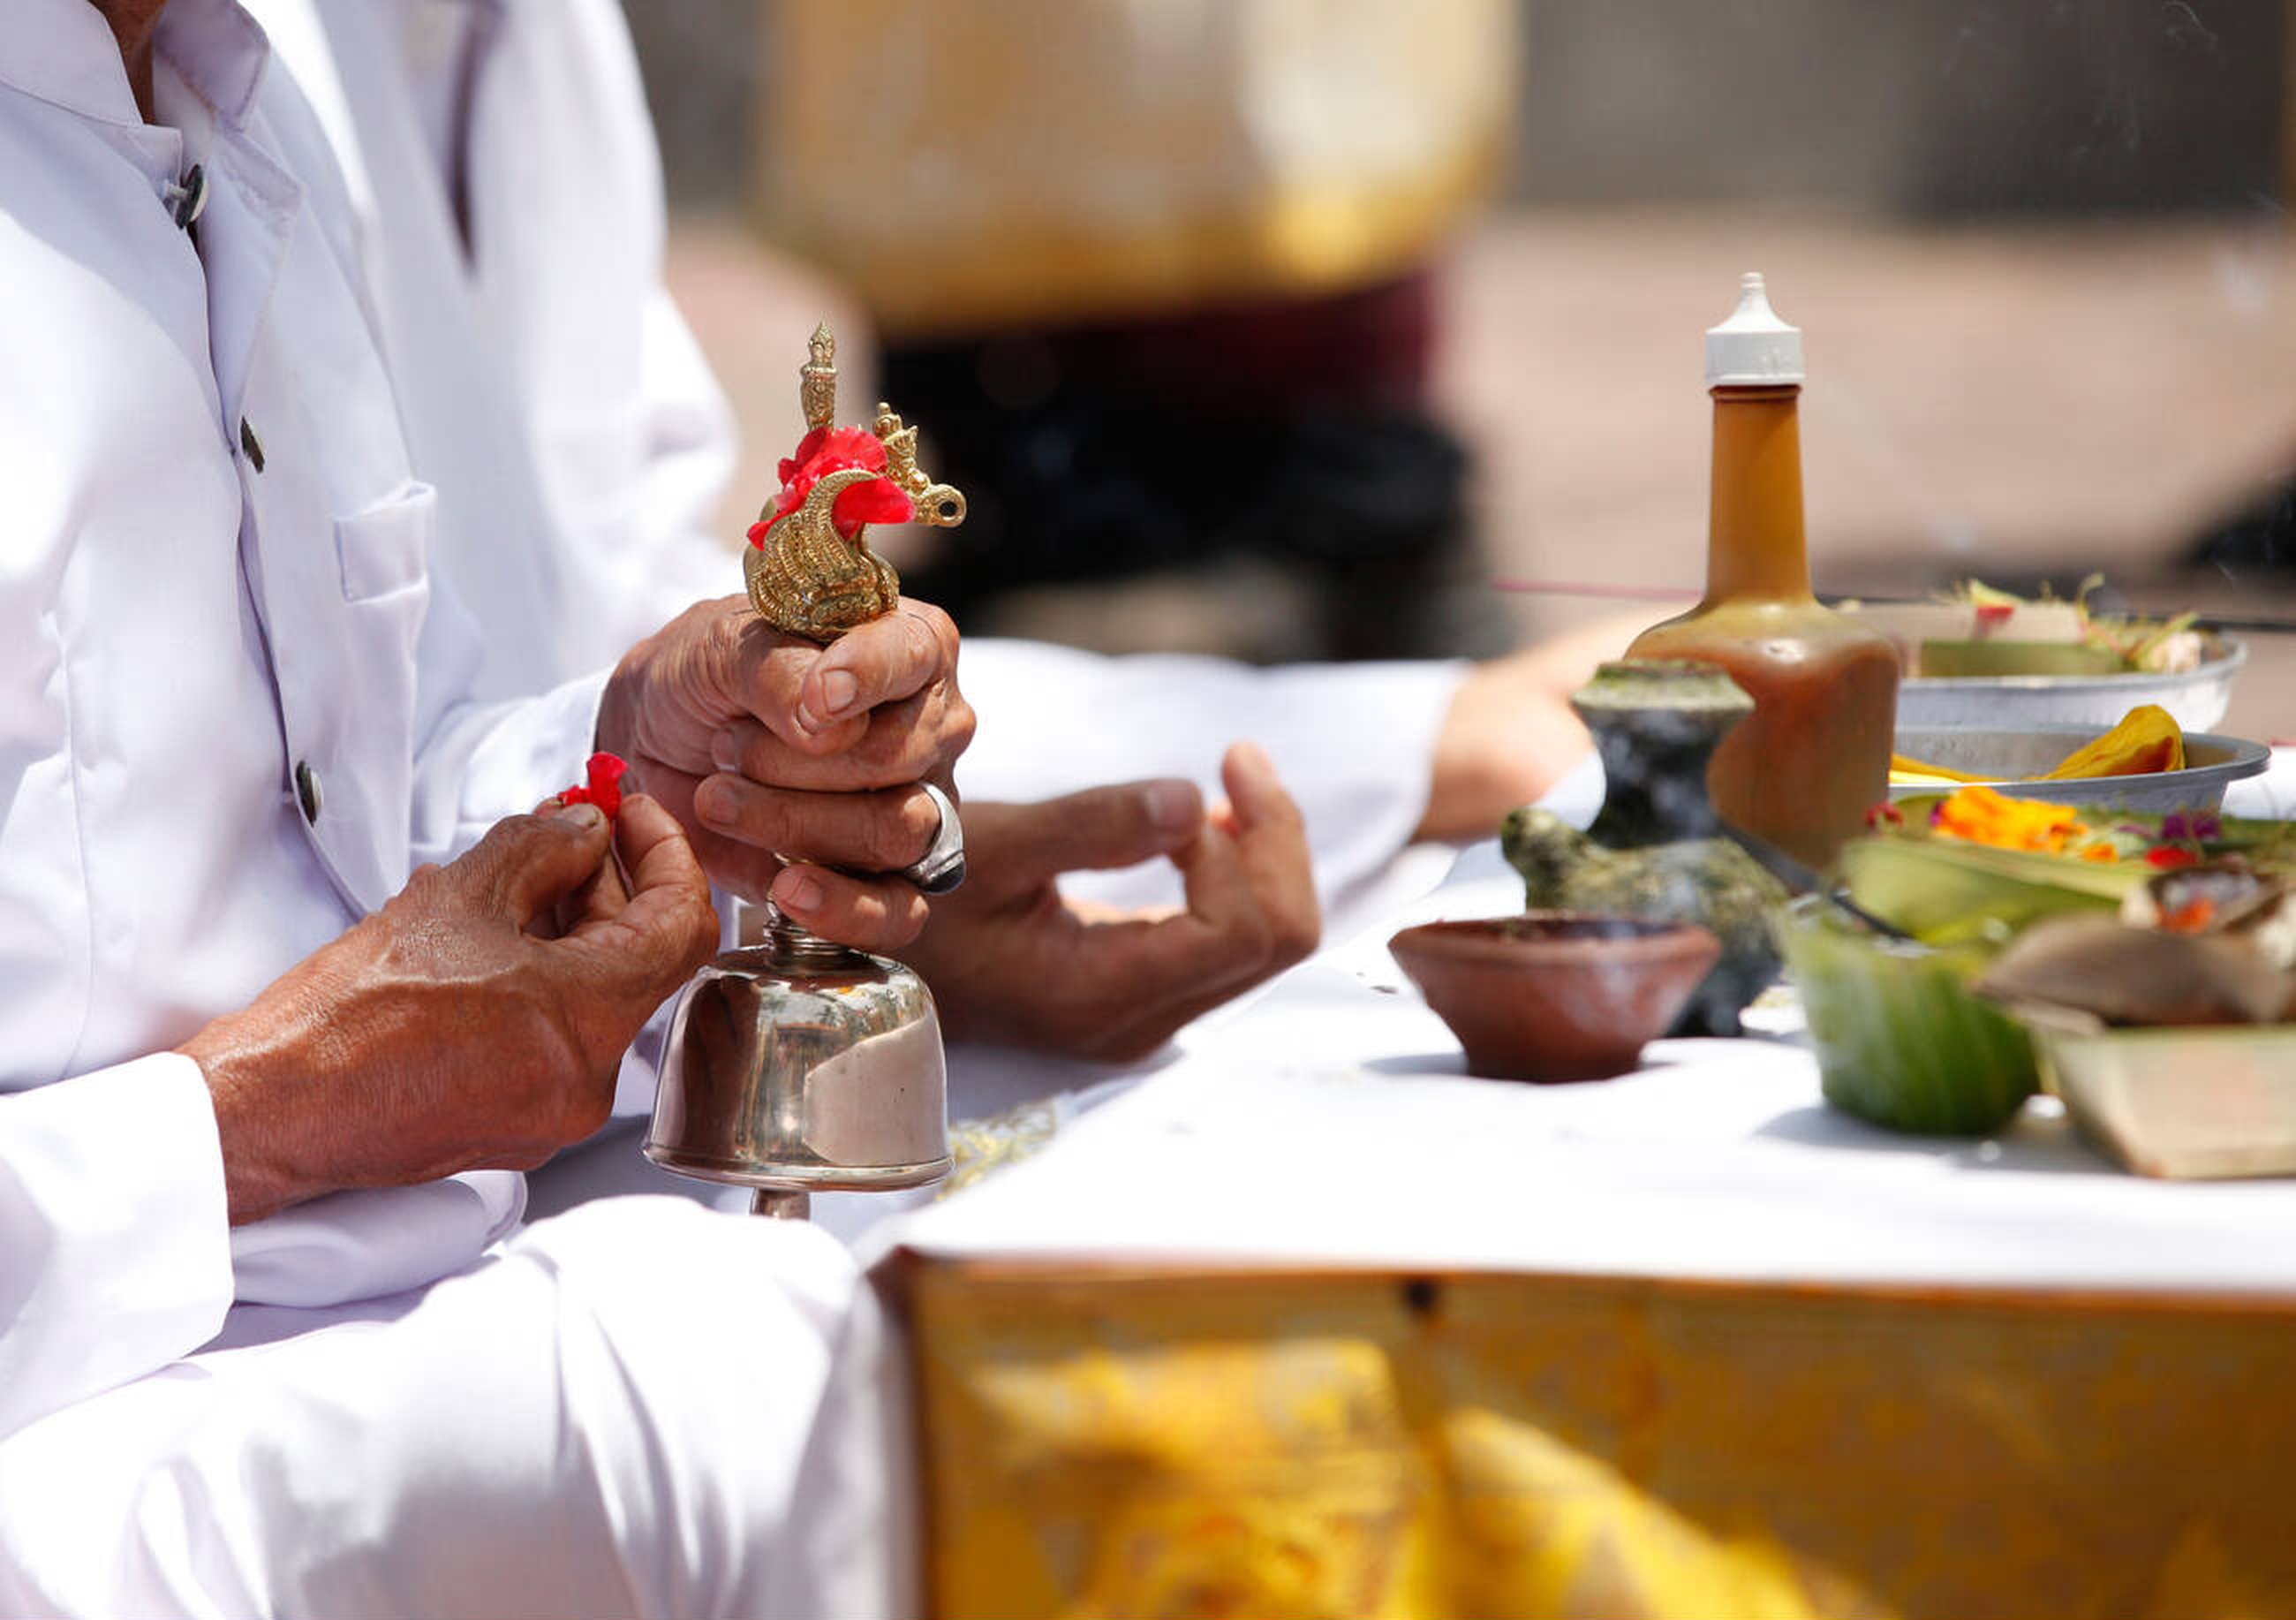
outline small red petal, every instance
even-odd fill
[[[2200,858],[2193,850],[2173,845],[2161,845],[2148,851],[2144,858],[2147,864],[2156,868],[2172,869],[2198,864]]]
[[[832,509],[832,522],[841,537],[851,539],[864,523],[897,523],[908,522],[914,514],[911,498],[885,478],[878,477],[852,484],[839,491]]]
[[[750,526],[747,532],[748,540],[752,545],[762,548],[767,533],[770,528],[773,519],[763,519]],[[775,516],[781,514],[777,511]]]
[[[611,818],[618,815],[621,799],[620,783],[628,768],[626,762],[611,752],[601,751],[593,754],[587,762],[587,791],[590,799]]]
[[[794,472],[820,452],[830,433],[830,429],[816,428],[809,431],[800,439],[791,457],[780,463],[779,475],[783,482],[789,481]]]
[[[853,426],[832,430],[820,443],[809,448],[800,445],[800,462],[832,462],[837,466],[857,466],[881,473],[887,469],[888,456],[882,441],[867,429]],[[816,469],[816,477],[819,473],[836,469],[832,466]]]
[[[2016,610],[2013,604],[1985,604],[1975,607],[1975,621],[1980,626],[1989,627],[1997,626],[2007,621]]]

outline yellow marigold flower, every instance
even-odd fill
[[[2065,806],[2035,801],[2008,798],[1989,787],[1975,785],[1960,788],[1941,802],[1933,815],[1932,826],[1938,832],[1971,842],[2007,849],[2055,853],[2063,851],[2070,843],[2087,837],[2090,829]]]

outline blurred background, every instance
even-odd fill
[[[628,8],[668,166],[671,286],[736,404],[745,457],[723,529],[738,539],[800,429],[792,376],[816,318],[839,331],[849,417],[879,392],[926,431],[926,466],[973,497],[964,529],[886,539],[918,593],[952,604],[968,633],[1024,633],[1108,649],[1188,648],[1264,659],[1488,653],[1619,610],[1618,591],[1693,597],[1702,579],[1709,427],[1700,334],[1730,309],[1742,270],[1765,271],[1777,310],[1806,331],[1803,448],[1813,572],[1821,592],[1918,595],[1965,578],[2068,592],[2097,570],[2127,605],[2296,619],[2296,34],[2285,0],[680,0]],[[2296,637],[2257,634],[2226,731],[2296,738]]]

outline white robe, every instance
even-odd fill
[[[357,203],[419,465],[440,492],[439,570],[494,633],[482,683],[489,692],[522,693],[610,660],[694,600],[741,589],[734,538],[710,532],[734,460],[732,415],[717,382],[661,281],[666,224],[658,152],[626,23],[615,0],[252,0],[335,144]],[[1435,740],[1464,665],[1449,662],[1255,668],[1213,657],[1106,656],[1037,643],[973,637],[961,653],[961,678],[980,722],[957,777],[969,796],[1022,801],[1154,774],[1187,777],[1218,795],[1218,756],[1232,739],[1262,742],[1303,808],[1324,902],[1347,910],[1383,876],[1424,812]],[[1133,904],[1177,901],[1177,884],[1161,865],[1130,874],[1078,876],[1073,892]],[[424,113],[452,99],[441,81],[465,84],[466,121],[442,134]],[[801,431],[792,384],[804,333],[789,334],[790,441]],[[439,48],[441,14],[466,13],[459,51]],[[504,448],[505,423],[524,433],[526,457]]]
[[[346,166],[339,184],[300,107],[219,0],[176,0],[166,38],[220,119],[202,267],[158,206],[181,137],[140,126],[97,16],[78,0],[37,0],[43,12],[0,51],[0,284],[24,289],[47,318],[0,337],[8,487],[34,494],[0,588],[26,648],[0,727],[18,786],[0,834],[0,960],[22,973],[0,990],[14,1047],[0,1130],[0,1611],[869,1612],[895,1600],[905,1460],[867,1387],[872,1315],[845,1256],[818,1233],[622,1202],[515,1236],[522,1183],[504,1173],[328,1199],[228,1233],[211,1114],[192,1065],[152,1052],[249,994],[433,855],[568,777],[589,730],[595,679],[554,684],[733,575],[704,527],[730,456],[723,400],[659,284],[660,210],[651,141],[620,18],[607,0],[495,5],[465,145],[479,275],[470,275],[421,126],[389,94],[396,10],[326,0],[332,46],[298,4],[265,4]],[[1329,891],[1382,869],[1415,821],[1452,667],[1259,673],[1215,661],[1111,661],[1055,648],[971,645],[966,679],[988,714],[965,778],[971,792],[1022,797],[1158,771],[1210,780],[1225,733],[1266,740],[1308,807]],[[197,345],[203,304],[292,358],[265,415],[232,344]],[[991,1057],[975,1071],[1007,1092],[1057,1090],[1075,1071]],[[300,251],[239,256],[234,206]],[[296,762],[317,762],[322,812],[307,826],[296,801]],[[230,409],[242,394],[266,463],[254,474]],[[148,349],[103,356],[120,317]],[[548,689],[539,704],[471,703]],[[311,515],[276,519],[287,489]],[[200,785],[155,800],[153,779]]]
[[[318,138],[291,91],[263,82],[260,37],[235,10],[203,0],[162,27],[160,95],[183,111],[184,131],[142,124],[101,14],[73,0],[31,0],[37,12],[0,46],[0,275],[19,313],[0,332],[0,485],[11,493],[0,556],[0,777],[11,785],[0,835],[0,1092],[62,1085],[37,1104],[46,1133],[115,1085],[184,1116],[204,1107],[204,1086],[189,1061],[159,1055],[382,902],[421,860],[449,855],[507,809],[529,803],[579,761],[593,723],[598,682],[576,681],[524,704],[472,704],[463,681],[477,649],[472,626],[425,572],[433,494],[412,474]],[[86,1236],[75,1220],[66,1238],[9,1242],[8,1293],[28,1303],[0,1345],[0,1427],[53,1400],[12,1373],[41,1327],[73,1323],[72,1302],[114,1286],[61,1262]],[[184,1126],[163,1159],[103,1172],[126,1231],[157,1229],[176,1207],[222,1253],[214,1131]],[[447,1205],[463,1213],[452,1264],[468,1262],[515,1213],[516,1192],[481,1177],[362,1202]],[[292,1279],[270,1262],[296,1246],[294,1217],[234,1241],[279,1287],[307,1299],[408,1280],[399,1259]],[[190,144],[210,179],[197,252],[161,201]],[[213,1331],[226,1297],[209,1292],[163,1345],[176,1353]],[[120,1335],[94,1361],[149,1356]],[[21,1176],[53,1183],[54,1160]]]
[[[817,1230],[714,1219],[680,1204],[619,1201],[496,1244],[518,1220],[521,1179],[503,1172],[321,1200],[232,1230],[214,1121],[196,1065],[165,1050],[380,903],[410,871],[570,777],[589,744],[599,681],[581,678],[514,704],[472,700],[484,647],[429,563],[438,499],[414,473],[342,189],[322,135],[250,21],[226,0],[175,0],[159,33],[160,127],[142,122],[102,15],[82,0],[22,0],[0,41],[0,1613],[870,1612],[885,1603],[884,1502],[900,1471],[873,1450],[882,1403],[849,1380],[876,1365],[851,1260]],[[195,238],[173,223],[168,200],[194,157],[210,185]]]

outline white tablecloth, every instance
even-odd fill
[[[1219,1265],[1331,1263],[1708,1279],[2296,1295],[2296,1180],[2197,1184],[2152,1182],[2120,1171],[2085,1145],[2047,1098],[1992,1141],[1903,1137],[1866,1126],[1822,1104],[1814,1059],[1790,1027],[1740,1040],[1654,1042],[1635,1075],[1583,1085],[1544,1087],[1466,1078],[1456,1043],[1387,958],[1383,942],[1397,925],[1427,917],[1495,915],[1520,908],[1521,890],[1490,844],[1472,849],[1436,892],[1290,973],[1259,997],[1187,1032],[1179,1059],[1067,1125],[1048,1148],[972,1189],[885,1223],[867,1241],[874,1253],[899,1245],[934,1254]],[[2234,789],[2230,812],[2296,814],[2296,750],[2280,749],[2268,776]],[[1589,785],[1576,779],[1564,796],[1586,810]]]

